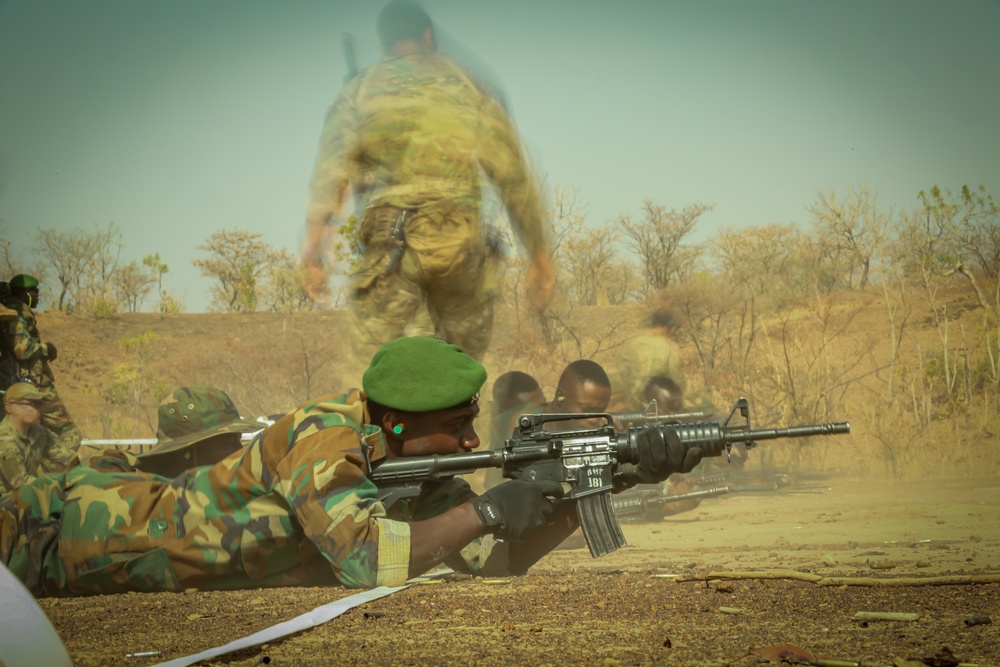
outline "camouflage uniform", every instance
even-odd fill
[[[54,385],[54,375],[49,364],[48,347],[41,341],[34,313],[28,305],[14,297],[9,297],[4,303],[18,313],[15,319],[0,323],[4,345],[12,352],[14,359],[8,359],[5,354],[0,361],[0,374],[7,377],[14,376],[30,381],[45,397],[39,406],[42,417],[42,424],[56,435],[61,447],[74,452],[80,447],[82,435],[70,416]]]
[[[474,83],[462,68],[441,53],[423,51],[390,57],[365,70],[347,85],[327,115],[310,189],[310,206],[339,211],[347,184],[369,204],[361,220],[360,239],[365,246],[360,266],[350,281],[350,304],[366,344],[355,350],[360,358],[370,358],[370,349],[402,335],[434,335],[460,345],[472,358],[482,359],[492,333],[494,285],[488,285],[490,255],[480,226],[481,172],[495,185],[521,240],[532,257],[545,250],[540,198],[531,178],[515,132],[503,107]],[[422,308],[430,313],[429,331],[407,329]],[[393,236],[397,227],[405,236],[405,250]]]
[[[425,484],[419,496],[386,508],[378,499],[377,487],[367,478],[362,446],[372,462],[385,458],[386,446],[381,429],[369,423],[364,394],[354,389],[348,395],[328,396],[306,403],[259,434],[248,447],[211,466],[195,468],[174,479],[143,473],[109,474],[80,466],[59,475],[46,475],[0,499],[0,559],[37,596],[59,596],[140,591],[181,591],[186,588],[231,589],[286,585],[342,584],[351,588],[401,584],[408,578],[410,521],[428,519],[474,497],[467,484],[459,480]],[[481,572],[479,540],[445,562],[452,567],[467,572]],[[505,559],[502,546],[489,565]]]
[[[32,481],[40,474],[65,471],[75,463],[75,453],[59,445],[50,431],[39,423],[30,427],[27,435],[22,434],[12,421],[9,415],[0,422],[0,493],[8,492]]]

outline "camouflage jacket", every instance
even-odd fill
[[[61,475],[46,475],[0,499],[0,557],[36,596],[111,593],[130,591],[181,591],[187,588],[228,589],[286,585],[340,584],[356,588],[400,584],[408,578],[410,521],[430,518],[474,496],[466,482],[456,479],[424,486],[421,495],[386,512],[373,483],[367,479],[362,447],[368,448],[373,462],[385,457],[386,448],[381,430],[369,422],[363,394],[354,389],[349,395],[328,396],[308,402],[260,433],[247,448],[213,465],[193,469],[172,480],[147,473],[108,473],[79,466]],[[480,545],[478,540],[444,561],[451,567],[473,573],[480,570]]]
[[[0,375],[7,377],[14,375],[14,365],[8,357],[8,352],[13,353],[19,367],[19,376],[27,379],[38,386],[49,386],[55,381],[48,362],[48,347],[41,341],[34,313],[28,305],[12,296],[3,302],[17,313],[17,318],[0,322],[0,333],[3,337],[4,348],[0,357]]]
[[[335,213],[341,210],[348,184],[372,206],[385,205],[411,210],[442,199],[477,211],[481,199],[480,172],[493,182],[526,249],[533,255],[544,240],[540,200],[515,131],[505,110],[496,99],[479,88],[459,65],[438,52],[417,52],[387,58],[365,70],[348,84],[329,111],[323,128],[310,189],[310,208]]]
[[[58,443],[51,431],[39,424],[32,426],[27,435],[21,434],[9,416],[0,421],[0,492],[5,493],[31,482],[39,475],[47,473],[64,471],[75,464],[75,453]]]

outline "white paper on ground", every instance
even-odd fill
[[[323,624],[362,604],[378,599],[407,588],[415,583],[451,573],[450,569],[442,568],[434,573],[412,579],[404,585],[395,587],[381,587],[361,592],[316,608],[299,616],[275,625],[227,644],[184,657],[157,664],[152,667],[186,667],[191,664],[262,644]]]

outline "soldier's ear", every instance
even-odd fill
[[[398,428],[403,425],[405,420],[403,414],[397,411],[390,410],[384,414],[381,420],[380,426],[382,430],[388,433],[392,433],[398,436],[404,432],[404,428]]]

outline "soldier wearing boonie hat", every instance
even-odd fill
[[[82,435],[72,419],[56,389],[51,364],[57,357],[57,349],[53,343],[41,339],[33,309],[38,305],[39,291],[39,280],[31,275],[19,274],[9,280],[10,295],[3,299],[2,304],[17,312],[15,318],[0,321],[0,335],[3,352],[0,356],[0,376],[14,382],[22,379],[31,382],[45,397],[39,404],[42,424],[54,433],[61,447],[75,452],[80,446]]]
[[[241,438],[243,434],[263,430],[264,424],[243,419],[228,395],[220,390],[202,386],[184,386],[176,389],[161,402],[158,409],[157,444],[149,451],[139,455],[137,465],[141,470],[172,478],[191,468],[213,464],[232,453],[242,449]]]
[[[7,413],[0,423],[0,493],[6,493],[34,480],[37,476],[46,473],[64,471],[76,463],[75,452],[62,447],[49,430],[43,426],[41,408],[47,397],[32,384],[27,382],[19,382],[9,386],[3,396],[3,404]]]
[[[211,466],[196,467],[171,480],[141,473],[110,474],[79,466],[62,476],[43,477],[0,500],[0,557],[35,595],[75,595],[137,591],[256,588],[268,586],[338,584],[354,588],[398,585],[442,562],[462,572],[497,574],[522,572],[566,537],[577,526],[574,503],[553,504],[562,489],[553,482],[508,481],[478,497],[461,478],[424,483],[419,494],[386,506],[366,472],[388,458],[425,454],[445,455],[472,449],[480,443],[472,423],[479,411],[478,395],[487,371],[458,347],[434,338],[400,338],[380,348],[364,376],[363,388],[307,401],[256,436],[240,456],[229,456]],[[480,540],[489,533],[507,541]]]

